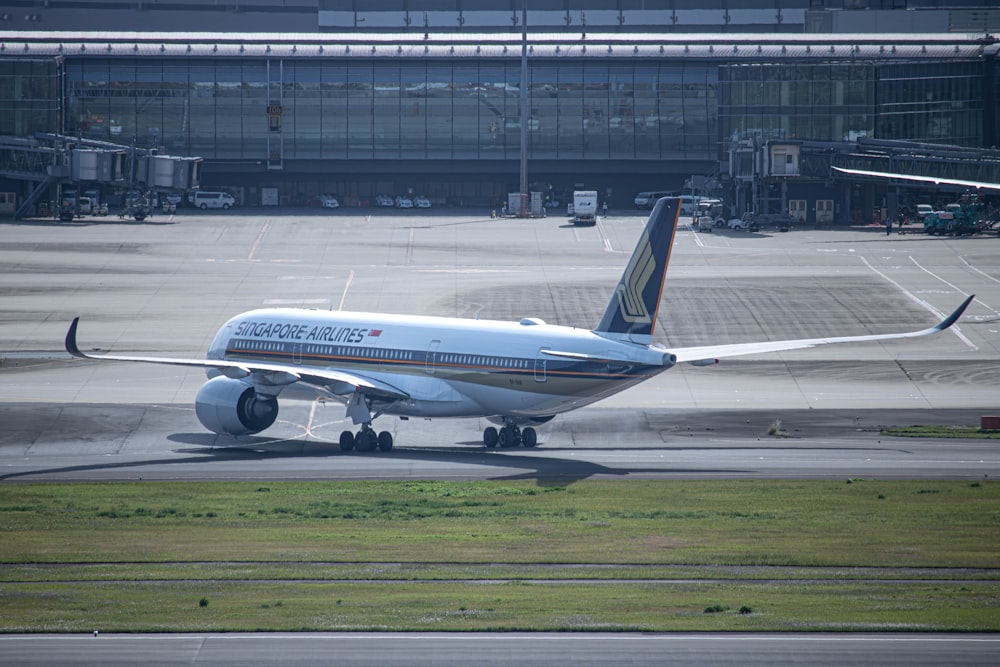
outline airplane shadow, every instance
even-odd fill
[[[516,480],[535,480],[540,486],[565,485],[597,476],[622,478],[634,475],[718,475],[751,474],[751,470],[713,468],[698,469],[661,466],[609,467],[601,464],[574,458],[523,455],[510,450],[469,450],[450,448],[395,448],[390,452],[342,452],[336,445],[299,439],[279,439],[244,436],[238,443],[219,445],[216,435],[195,433],[177,433],[167,437],[172,442],[189,446],[171,450],[182,457],[168,456],[117,462],[111,461],[31,470],[0,475],[0,482],[56,475],[73,478],[74,473],[80,474],[80,480],[93,478],[85,473],[104,471],[140,470],[156,465],[158,479],[175,466],[197,465],[210,467],[213,463],[256,462],[272,460],[314,459],[319,456],[330,458],[390,459],[395,462],[410,461],[415,463],[469,466],[468,471],[458,473],[459,479]],[[305,469],[300,479],[316,479],[315,469]],[[322,479],[336,480],[342,477],[335,468]],[[209,479],[223,479],[228,473],[222,473]],[[455,479],[455,471],[450,471],[449,478]],[[262,472],[260,479],[268,479],[267,474]],[[433,478],[435,473],[429,472],[426,477]],[[497,469],[492,475],[489,468]]]

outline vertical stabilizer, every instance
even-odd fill
[[[680,211],[681,198],[661,198],[653,209],[636,247],[595,332],[619,334],[635,337],[649,337],[653,334],[666,271],[668,265]]]

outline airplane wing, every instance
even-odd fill
[[[949,316],[933,327],[917,331],[908,332],[840,337],[820,338],[729,344],[680,348],[671,348],[670,352],[677,357],[677,363],[686,362],[696,365],[709,365],[715,363],[719,358],[808,348],[828,344],[874,341],[918,337],[936,334],[949,328],[958,320],[976,295],[971,295]]]
[[[995,183],[936,177],[865,170],[836,167],[834,165],[833,170],[846,174],[905,180],[937,184],[954,185],[970,188],[1000,190],[1000,183]]]
[[[190,367],[213,368],[233,379],[246,378],[253,374],[264,384],[279,386],[300,382],[317,386],[333,391],[329,386],[339,383],[347,386],[346,391],[336,391],[332,393],[349,393],[357,389],[371,395],[392,399],[401,399],[410,397],[407,393],[387,383],[352,373],[317,367],[262,363],[232,360],[190,359],[139,356],[97,355],[89,354],[80,350],[76,340],[79,316],[72,321],[66,336],[65,345],[67,352],[74,357],[105,361],[137,362]]]

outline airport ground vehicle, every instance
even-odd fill
[[[727,222],[723,214],[724,205],[722,201],[717,199],[700,199],[695,206],[693,225],[697,231],[706,231],[710,232],[715,228],[726,228]]]
[[[321,207],[326,208],[339,208],[340,206],[339,202],[333,195],[325,194],[321,195],[319,199]]]
[[[94,212],[92,199],[87,196],[80,196],[77,200],[77,208],[79,215],[92,215]]]
[[[740,218],[733,218],[728,221],[728,227],[733,230],[740,231],[745,230],[753,232],[759,231],[759,224],[757,223],[753,214],[748,213]]]
[[[154,208],[151,193],[145,193],[136,191],[126,193],[123,203],[123,207],[121,212],[119,218],[123,219],[127,217],[131,217],[137,221],[142,221],[151,214]]]
[[[660,198],[673,195],[671,192],[665,191],[645,191],[637,194],[634,200],[634,205],[636,209],[652,209],[653,207]]]
[[[749,223],[755,225],[758,229],[762,228],[773,227],[782,232],[786,232],[799,222],[797,218],[786,212],[780,213],[758,213],[746,212],[742,218]]]
[[[228,209],[235,205],[236,201],[230,194],[223,192],[211,192],[197,191],[194,196],[194,203],[195,207],[205,210],[210,208],[215,209]]]
[[[957,236],[977,233],[987,227],[981,218],[982,214],[982,209],[975,195],[964,195],[959,202],[947,205],[944,211],[933,211],[924,217],[924,232],[930,235],[952,235]]]
[[[396,207],[401,209],[406,208],[413,208],[413,201],[409,197],[401,196],[397,196],[395,203]]]
[[[597,191],[574,191],[573,196],[573,223],[577,225],[592,225],[596,224],[597,205]]]
[[[376,204],[381,207],[395,207],[395,202],[392,197],[386,196],[388,195],[378,194],[375,199]]]
[[[417,196],[413,201],[417,208],[431,208],[431,204],[430,200],[426,197],[422,196]]]

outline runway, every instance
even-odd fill
[[[200,431],[189,406],[8,404],[0,406],[0,422],[21,427],[0,433],[0,481],[110,480],[411,479],[691,479],[695,478],[750,479],[872,478],[889,479],[1000,478],[1000,444],[995,440],[939,440],[884,437],[878,433],[879,425],[921,420],[936,423],[970,423],[979,418],[976,411],[942,410],[919,413],[903,410],[806,411],[635,410],[598,408],[567,416],[544,431],[542,445],[532,450],[486,450],[475,438],[482,425],[476,420],[422,422],[386,420],[402,443],[389,453],[342,453],[334,440],[347,423],[340,419],[341,406],[324,406],[318,411],[334,413],[338,420],[320,425],[308,404],[293,403],[281,424],[266,436],[222,437]],[[778,420],[783,435],[768,434]],[[469,440],[455,440],[456,426]]]
[[[101,353],[201,357],[218,326],[236,312],[274,305],[517,320],[525,316],[588,329],[597,322],[643,226],[643,215],[611,215],[592,228],[575,228],[564,219],[498,220],[468,212],[287,212],[256,210],[211,214],[188,212],[138,223],[94,219],[66,224],[34,220],[4,224],[0,258],[0,482],[15,483],[44,480],[555,479],[994,478],[1000,474],[998,441],[909,439],[882,436],[880,427],[919,424],[977,425],[982,415],[1000,414],[1000,239],[884,235],[879,227],[755,234],[678,232],[655,340],[675,346],[914,330],[933,325],[973,292],[978,297],[954,329],[930,338],[822,348],[734,359],[709,368],[683,366],[591,407],[555,418],[539,430],[540,446],[532,450],[484,450],[481,420],[404,420],[381,417],[376,426],[392,431],[398,447],[389,454],[345,454],[334,444],[346,423],[343,405],[284,401],[277,425],[259,435],[237,439],[207,433],[195,419],[192,402],[205,375],[179,368],[72,360],[62,348],[71,318],[81,316],[80,345]],[[282,635],[119,637],[0,637],[0,659],[11,664],[125,664],[140,646],[151,664],[261,664],[293,657],[298,664],[328,664],[332,650],[343,664],[464,664],[475,654],[478,664],[609,663],[672,664],[991,664],[997,638],[908,635],[680,635],[469,635]]]
[[[574,664],[581,667],[615,665],[675,665],[681,667],[708,665],[830,665],[855,667],[872,665],[909,667],[970,666],[994,664],[1000,638],[988,635],[810,634],[672,634],[514,633],[434,634],[350,633],[346,634],[281,633],[275,634],[221,634],[57,636],[0,636],[0,659],[23,667],[54,664],[82,666],[133,665],[140,654],[144,665],[210,665],[214,667],[286,664],[311,665],[439,667],[467,666],[472,655],[476,665],[489,666]]]

